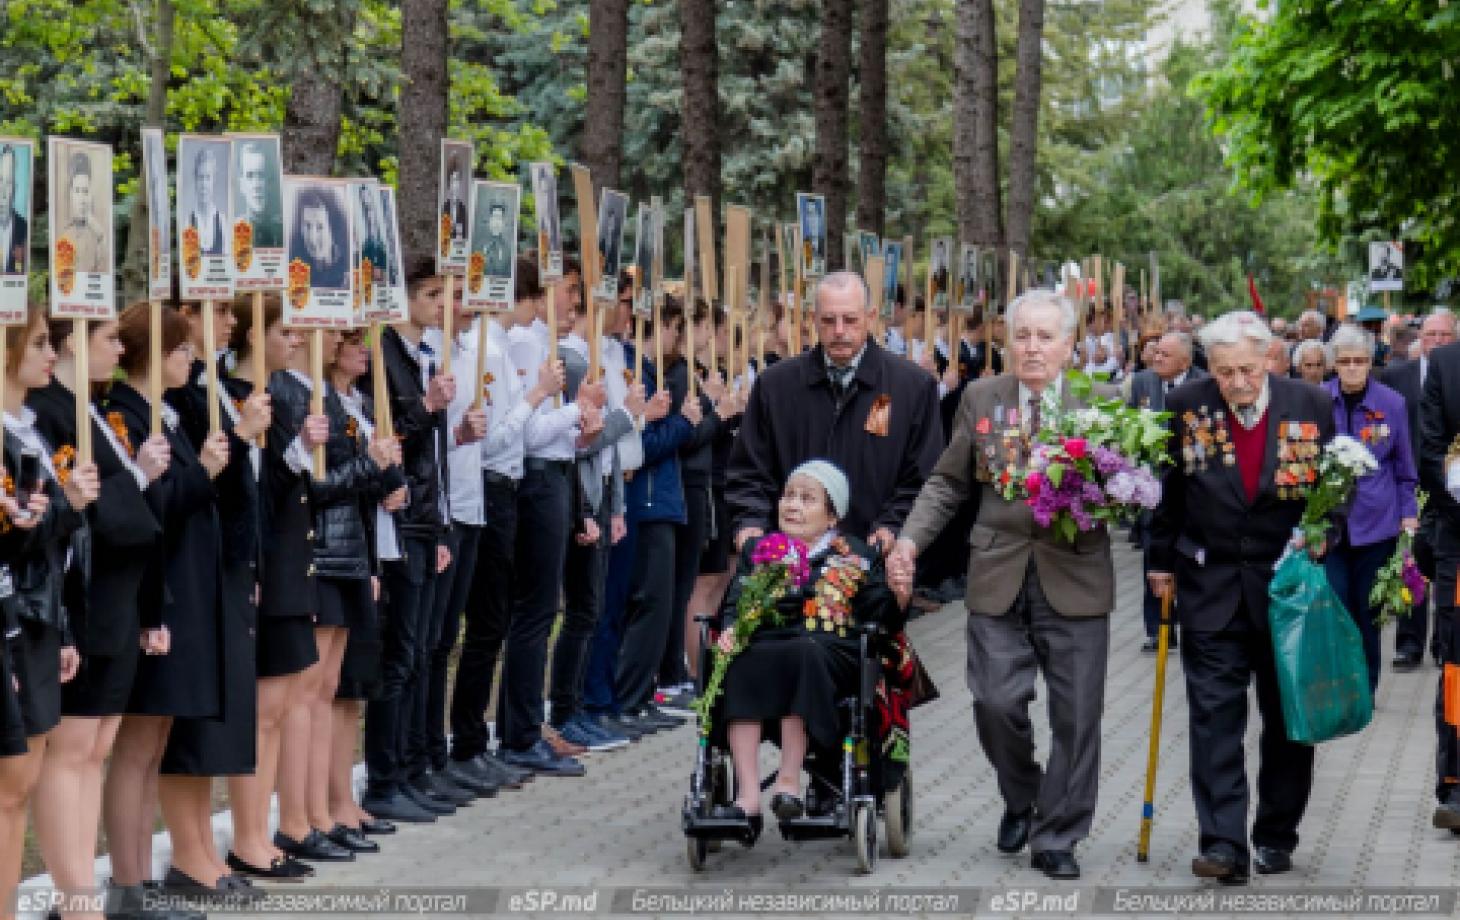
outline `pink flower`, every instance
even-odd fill
[[[1064,439],[1063,448],[1072,459],[1077,460],[1083,459],[1086,455],[1088,446],[1086,439],[1077,437]]]
[[[1038,496],[1043,485],[1043,474],[1036,472],[1030,472],[1026,478],[1025,482],[1025,486],[1030,498],[1034,498]]]

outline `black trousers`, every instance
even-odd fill
[[[487,751],[490,738],[484,714],[490,704],[495,671],[511,620],[517,514],[517,481],[498,474],[484,471],[486,523],[479,536],[476,560],[465,602],[465,632],[450,704],[451,758],[467,761]]]
[[[641,708],[651,702],[668,637],[673,609],[676,543],[681,526],[672,522],[649,521],[639,523],[629,599],[624,618],[623,637],[615,679],[616,695],[621,711],[630,712]]]
[[[1442,518],[1435,529],[1434,550],[1434,579],[1431,586],[1435,607],[1435,631],[1448,637],[1454,630],[1457,616],[1456,597],[1457,568],[1460,564],[1460,531]],[[1443,670],[1437,679],[1435,706],[1435,721],[1437,737],[1436,765],[1437,769],[1436,797],[1442,802],[1450,800],[1460,789],[1460,729],[1444,720],[1444,678]],[[1446,641],[1441,644],[1442,660],[1449,664],[1460,664],[1460,651],[1453,643]]]
[[[1192,790],[1200,829],[1199,848],[1225,843],[1235,847],[1243,866],[1248,862],[1247,816],[1249,795],[1243,745],[1248,715],[1248,686],[1255,679],[1258,708],[1262,720],[1256,817],[1251,830],[1251,845],[1291,851],[1298,845],[1298,828],[1311,791],[1314,748],[1287,740],[1269,631],[1258,628],[1244,602],[1226,628],[1212,633],[1183,629],[1181,650],[1189,704]]]
[[[427,675],[424,725],[426,734],[425,765],[436,771],[447,766],[446,708],[449,659],[460,633],[462,616],[472,584],[483,526],[455,523],[453,527],[449,544],[452,554],[451,566],[439,578],[435,594],[433,621],[434,631]]]
[[[425,579],[420,599],[420,639],[415,646],[414,676],[409,704],[410,713],[404,734],[402,761],[405,780],[419,779],[429,767],[427,718],[432,653],[441,631],[440,610],[437,597],[450,573],[450,569],[442,573],[436,573],[436,546],[443,545],[455,554],[455,531],[446,531],[429,548]]]
[[[383,564],[382,588],[383,594],[381,639],[382,645],[380,693],[367,704],[363,745],[370,792],[377,795],[390,795],[407,778],[405,758],[419,675],[417,670],[424,639],[426,612],[429,608],[429,587],[434,578],[435,542],[406,536],[401,542],[403,558]]]
[[[511,618],[507,637],[499,731],[502,743],[508,750],[525,750],[540,740],[544,709],[544,688],[548,638],[558,611],[570,523],[573,465],[569,462],[538,463],[530,459],[518,492],[518,524],[516,536],[516,557],[522,563],[514,573]]]
[[[1395,645],[1397,654],[1431,655],[1440,660],[1446,660],[1446,649],[1449,643],[1449,619],[1440,613],[1440,599],[1436,597],[1433,635],[1430,629],[1430,605],[1433,592],[1429,592],[1424,600],[1414,604],[1410,616],[1399,618],[1396,624],[1396,636]],[[1433,582],[1436,577],[1436,549],[1440,524],[1438,516],[1431,512],[1424,515],[1414,546],[1414,554],[1423,574]],[[1453,590],[1447,607],[1453,608]],[[1449,560],[1452,575],[1455,560]]]
[[[553,649],[550,684],[551,722],[559,727],[582,708],[584,679],[586,671],[588,647],[603,609],[610,520],[608,509],[608,495],[605,490],[602,508],[597,518],[601,533],[600,541],[590,546],[581,546],[575,538],[581,522],[574,520],[570,525],[563,582],[564,592],[564,617]]]
[[[689,677],[685,656],[686,613],[699,572],[700,561],[710,529],[711,495],[708,485],[686,485],[683,489],[688,521],[680,530],[674,565],[674,590],[669,628],[663,657],[659,668],[658,683],[664,688],[688,683]]]

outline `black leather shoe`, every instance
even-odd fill
[[[435,816],[442,817],[454,814],[456,807],[450,803],[438,798],[423,791],[414,784],[407,782],[400,787],[401,794],[418,807]],[[370,809],[370,805],[361,805],[366,808]]]
[[[503,759],[504,750],[500,749],[494,753],[485,753],[478,758],[488,767],[497,770],[510,778],[511,783],[526,784],[534,778],[534,773],[509,764]]]
[[[763,816],[758,813],[749,816],[739,805],[733,804],[715,806],[712,812],[712,816],[721,820],[736,820],[744,822],[746,827],[745,841],[747,845],[753,845],[760,835],[763,829]]]
[[[342,824],[337,824],[328,832],[327,837],[338,846],[355,853],[374,853],[379,852],[380,848],[379,844],[369,839],[358,829],[349,827]]]
[[[1031,859],[1031,867],[1041,871],[1052,879],[1076,879],[1080,877],[1080,868],[1071,850],[1046,850],[1033,853]]]
[[[1405,651],[1397,654],[1392,662],[1392,667],[1397,671],[1411,671],[1416,669],[1421,665],[1422,657],[1420,653],[1412,651]]]
[[[479,798],[489,798],[494,796],[498,793],[499,784],[492,782],[475,769],[468,766],[463,762],[453,762],[437,774],[444,777],[452,783],[472,793]]]
[[[1019,813],[1006,811],[999,824],[996,846],[1000,852],[1008,854],[1016,853],[1023,849],[1028,841],[1032,827],[1033,811],[1032,806]]]
[[[397,832],[397,828],[392,821],[372,813],[372,817],[361,821],[360,829],[363,834],[370,836],[390,835]]]
[[[455,784],[449,777],[429,771],[412,782],[419,791],[459,808],[469,805],[476,797],[471,791]]]
[[[231,850],[226,857],[226,865],[235,872],[245,876],[280,882],[301,882],[315,874],[312,868],[288,856],[274,859],[267,868],[253,865],[241,859]]]
[[[482,754],[468,762],[485,777],[498,785],[498,789],[519,789],[531,778],[531,774],[513,767],[508,766],[497,758],[489,754]]]
[[[1290,851],[1272,847],[1264,847],[1260,846],[1255,849],[1253,860],[1253,866],[1258,874],[1267,875],[1284,873],[1290,871],[1293,865]]]
[[[1141,648],[1142,651],[1149,654],[1155,654],[1159,648],[1158,640],[1154,637],[1147,637],[1143,642]]]
[[[791,820],[802,817],[805,812],[805,805],[798,796],[777,791],[771,798],[770,804],[772,811],[780,821]]]
[[[670,729],[684,725],[688,720],[683,717],[671,714],[652,704],[647,704],[637,713],[641,721],[653,721],[659,723],[663,728]]]
[[[627,712],[615,717],[606,717],[608,727],[628,736],[635,741],[639,740],[643,737],[657,732],[665,727],[656,722],[643,720],[633,713]]]
[[[509,765],[531,770],[535,773],[551,776],[582,777],[587,772],[580,762],[573,758],[559,755],[553,752],[546,740],[539,739],[533,746],[523,751],[508,751],[503,757]]]
[[[396,791],[386,795],[366,795],[361,802],[361,806],[377,820],[384,819],[391,822],[414,823],[430,823],[436,821],[437,813],[421,806],[402,791]],[[376,833],[367,828],[366,833]]]
[[[274,845],[287,854],[301,860],[316,862],[342,862],[355,860],[354,853],[335,843],[319,830],[311,828],[310,832],[301,840],[292,839],[281,832],[276,832],[273,838]]]
[[[1248,880],[1249,875],[1247,866],[1240,863],[1236,854],[1231,848],[1219,845],[1210,847],[1192,861],[1192,873],[1198,877],[1214,879],[1227,884],[1245,884]]]

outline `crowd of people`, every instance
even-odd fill
[[[1066,547],[1028,522],[1029,510],[994,494],[976,461],[975,431],[996,405],[1023,406],[1077,365],[1122,382],[1133,403],[1172,411],[1176,445],[1192,412],[1230,407],[1239,480],[1173,465],[1162,506],[1141,528],[1153,596],[1175,585],[1193,724],[1192,771],[1203,835],[1197,874],[1238,880],[1248,870],[1242,740],[1248,675],[1256,676],[1265,728],[1256,845],[1258,871],[1283,870],[1311,780],[1311,751],[1283,740],[1264,628],[1264,583],[1301,506],[1274,493],[1261,453],[1268,419],[1312,421],[1319,439],[1385,418],[1381,480],[1368,485],[1328,554],[1330,576],[1345,599],[1360,599],[1400,528],[1417,528],[1416,479],[1436,494],[1434,556],[1459,556],[1460,509],[1446,491],[1444,459],[1460,423],[1456,349],[1454,317],[1438,312],[1423,320],[1417,364],[1386,367],[1393,390],[1372,377],[1385,353],[1360,326],[1317,330],[1325,364],[1338,372],[1315,387],[1301,379],[1305,316],[1290,378],[1272,365],[1279,336],[1252,314],[1231,314],[1204,326],[1178,315],[1133,339],[1094,311],[1079,343],[1074,306],[1050,292],[1030,292],[986,330],[973,318],[949,363],[946,344],[924,347],[921,302],[902,306],[881,336],[859,276],[837,271],[821,279],[802,330],[787,310],[756,367],[725,374],[714,359],[749,345],[719,307],[667,296],[656,328],[636,337],[630,278],[593,327],[577,263],[546,283],[531,252],[517,261],[514,311],[497,317],[464,315],[431,261],[408,270],[409,318],[370,343],[362,329],[321,335],[324,394],[316,394],[305,335],[284,325],[278,297],[266,297],[260,335],[252,302],[130,308],[88,326],[89,382],[78,382],[74,324],[49,321],[39,306],[5,332],[3,521],[0,530],[5,645],[0,672],[0,905],[15,891],[28,809],[45,866],[62,892],[92,892],[98,829],[105,829],[111,865],[106,916],[196,916],[195,910],[144,910],[146,889],[248,902],[260,881],[293,882],[378,851],[397,823],[430,823],[538,777],[584,777],[584,755],[620,749],[690,718],[700,658],[697,616],[721,610],[741,550],[775,528],[792,500],[810,532],[843,534],[896,599],[887,616],[898,623],[915,579],[927,598],[953,588],[967,602],[975,720],[1007,805],[999,848],[1034,850],[1034,866],[1059,879],[1079,875],[1072,848],[1089,831],[1098,779],[1099,718],[1113,577],[1108,533]],[[1037,664],[1050,688],[1054,739],[1048,765],[1039,768],[1026,710]],[[1460,829],[1454,748],[1441,728],[1441,811]],[[227,781],[232,849],[219,854],[211,827],[214,779]],[[166,874],[153,879],[152,832],[159,808],[172,853]],[[75,404],[89,399],[91,460],[78,457]],[[1372,680],[1378,681],[1377,633],[1366,629]],[[1440,566],[1439,617],[1455,594]],[[366,781],[358,796],[352,771],[363,747]],[[209,361],[219,376],[216,405],[209,405]],[[740,741],[736,761],[747,770],[752,741]]]

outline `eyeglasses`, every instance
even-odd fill
[[[1341,367],[1365,367],[1371,365],[1371,359],[1366,357],[1344,357],[1334,359],[1334,365]]]

